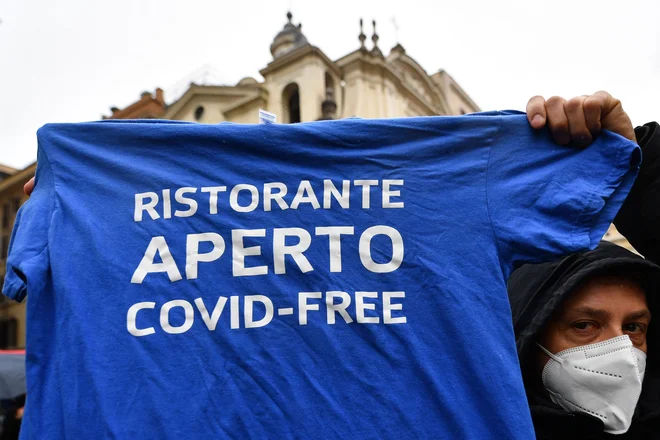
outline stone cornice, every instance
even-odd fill
[[[264,68],[260,70],[260,74],[265,77],[267,75],[294,62],[295,61],[308,55],[317,55],[336,76],[341,76],[341,72],[335,63],[323,53],[323,51],[316,47],[308,44],[278,58],[270,63]]]

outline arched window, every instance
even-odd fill
[[[199,106],[195,109],[194,113],[194,117],[196,121],[198,121],[202,119],[205,110],[203,106]]]
[[[329,73],[330,72],[326,72],[325,75],[325,88],[326,98],[332,99],[336,96],[335,92],[335,88],[334,81],[332,77]]]
[[[284,88],[282,97],[284,122],[287,123],[297,123],[301,122],[301,116],[299,86],[295,83],[291,83]]]

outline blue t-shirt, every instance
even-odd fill
[[[597,245],[634,181],[639,161],[638,147],[618,135],[603,133],[589,149],[556,146],[545,131],[533,132],[522,114],[490,113],[463,117],[432,117],[386,120],[340,120],[288,125],[208,125],[155,121],[114,121],[74,124],[50,124],[40,129],[36,190],[19,212],[12,237],[4,293],[18,301],[28,294],[27,365],[28,394],[22,438],[163,438],[531,439],[533,432],[515,348],[505,281],[515,264],[552,258]]]

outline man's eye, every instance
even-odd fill
[[[592,329],[594,325],[592,322],[584,321],[579,321],[581,322],[576,322],[572,324],[573,329],[584,331]]]
[[[627,324],[623,326],[624,331],[632,333],[645,333],[646,329],[645,325],[641,323],[630,323],[632,324]]]

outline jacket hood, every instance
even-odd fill
[[[648,348],[647,365],[642,395],[638,404],[638,416],[646,418],[660,416],[660,266],[637,255],[617,245],[602,241],[595,250],[570,255],[558,261],[541,264],[530,264],[522,266],[512,274],[508,282],[508,290],[518,353],[523,371],[523,377],[527,376],[525,368],[528,359],[535,354],[538,349],[535,345],[539,333],[562,303],[579,285],[595,275],[609,272],[620,269],[630,270],[641,278],[647,297],[647,302],[653,318],[647,334]],[[535,405],[545,411],[553,412],[556,408],[549,398],[537,396],[528,389],[528,395],[533,412]]]

